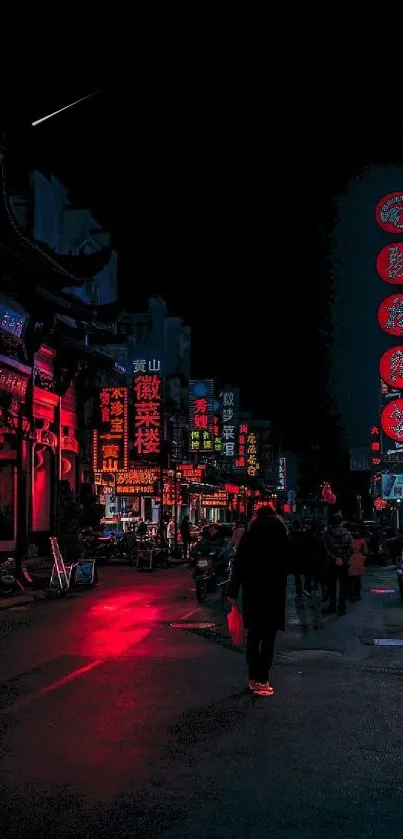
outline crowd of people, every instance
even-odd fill
[[[353,602],[361,600],[361,581],[364,569],[367,546],[362,530],[358,524],[348,527],[341,514],[334,515],[327,526],[315,521],[305,525],[297,520],[289,530],[271,507],[262,507],[249,525],[239,534],[237,550],[227,590],[227,598],[233,609],[237,609],[237,599],[242,589],[242,609],[244,626],[247,631],[246,652],[249,675],[248,689],[259,695],[270,696],[275,692],[269,682],[269,675],[273,660],[276,632],[285,630],[287,577],[290,573],[294,576],[297,600],[307,599],[314,605],[315,629],[322,628],[322,604],[328,603],[327,613],[342,616],[346,614],[348,601]]]

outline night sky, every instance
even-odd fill
[[[313,38],[308,59],[291,68],[289,76],[266,69],[245,71],[200,69],[198,73],[163,66],[144,70],[130,88],[93,79],[53,89],[37,80],[21,94],[18,120],[10,91],[2,110],[7,127],[20,135],[17,147],[21,168],[38,166],[59,176],[71,186],[74,199],[93,208],[101,222],[110,230],[121,257],[121,296],[127,306],[142,312],[149,294],[158,294],[166,298],[171,313],[181,315],[193,328],[193,375],[209,375],[240,386],[243,406],[261,417],[273,417],[287,444],[327,446],[329,406],[322,393],[329,373],[326,362],[331,294],[330,237],[334,220],[334,201],[349,181],[370,162],[402,162],[400,74],[395,75],[390,65],[386,84],[384,62],[356,62],[353,68],[317,53]],[[100,87],[100,95],[32,130],[28,122]]]

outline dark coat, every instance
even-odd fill
[[[285,526],[274,516],[266,519],[258,518],[254,521],[239,543],[227,591],[229,597],[236,598],[242,586],[242,607],[245,629],[256,631],[262,635],[274,629],[284,631],[287,577],[289,560],[289,542]]]

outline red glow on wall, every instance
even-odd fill
[[[388,385],[398,390],[403,389],[403,345],[399,345],[391,348],[383,354],[380,360],[379,367],[381,379]]]
[[[381,303],[378,309],[378,322],[382,330],[386,332],[387,334],[397,336],[403,336],[403,294],[398,293],[387,297]]]
[[[381,419],[381,427],[386,436],[395,441],[399,442],[403,442],[403,399],[395,399],[390,402],[383,408],[380,419]]]
[[[382,197],[378,203],[376,209],[376,220],[379,226],[384,230],[390,233],[403,232],[403,193],[400,191],[390,193]]]
[[[403,285],[403,242],[394,242],[382,249],[378,255],[376,262],[377,271],[382,280],[391,284]]]

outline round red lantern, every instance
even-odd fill
[[[380,419],[382,429],[386,436],[395,441],[399,442],[403,442],[403,399],[400,398],[392,400],[383,408]]]
[[[403,231],[403,192],[393,192],[384,196],[378,203],[376,209],[376,218],[377,222],[382,229],[390,233],[400,232]]]
[[[379,368],[381,379],[389,386],[398,390],[403,390],[403,345],[398,345],[386,351],[382,356],[379,363]]]
[[[379,306],[377,315],[379,325],[387,334],[397,336],[403,336],[403,294],[394,294],[384,299]]]
[[[403,285],[403,242],[395,242],[382,249],[378,255],[376,262],[377,271],[382,280],[390,284]]]
[[[328,482],[324,482],[323,486],[322,487],[322,499],[327,503],[333,503],[332,501],[333,493],[330,485]]]
[[[374,508],[379,511],[384,510],[388,506],[387,502],[383,499],[379,497],[377,497],[374,502]]]

